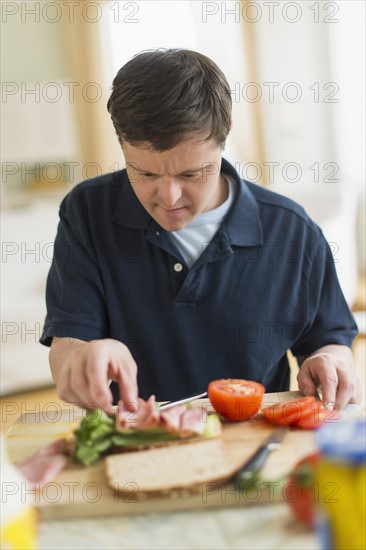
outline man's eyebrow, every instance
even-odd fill
[[[150,170],[139,167],[133,163],[126,162],[126,166],[127,166],[140,173],[148,173],[154,175],[160,175],[154,173]],[[180,175],[188,173],[193,173],[203,171],[210,165],[206,164],[198,168],[186,169],[175,175]]]

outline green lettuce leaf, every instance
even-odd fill
[[[78,428],[75,432],[75,448],[73,457],[75,461],[84,465],[89,466],[95,462],[113,446],[122,448],[131,446],[148,445],[165,441],[174,441],[182,439],[181,436],[167,432],[160,426],[147,430],[142,430],[128,429],[122,432],[117,430],[114,417],[111,417],[101,410],[97,409],[92,411],[87,411]],[[219,435],[221,430],[221,423],[217,414],[209,414],[206,419],[204,437],[210,438]],[[193,439],[197,437],[195,434],[186,439]]]

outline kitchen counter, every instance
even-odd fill
[[[60,520],[41,523],[39,534],[39,550],[84,550],[116,549],[123,550],[139,549],[150,550],[177,549],[181,550],[190,549],[220,550],[227,549],[274,549],[291,550],[295,548],[303,550],[319,550],[320,545],[316,535],[308,530],[293,519],[290,510],[286,504],[257,505],[235,508],[142,515],[116,516],[111,518]]]
[[[68,501],[63,516],[56,516],[57,510],[45,506],[41,511],[43,515],[39,523],[39,550],[50,550],[117,549],[124,550],[139,549],[143,550],[186,549],[224,550],[241,549],[291,550],[295,548],[303,550],[320,550],[320,543],[316,534],[308,530],[295,520],[288,505],[281,501],[251,503],[248,496],[244,506],[231,506],[234,496],[229,492],[219,495],[225,507],[205,508],[200,500],[200,507],[190,510],[173,511],[173,504],[158,513],[155,501],[150,512],[143,514],[131,509],[139,504],[129,503],[130,511],[126,508],[115,511],[115,506],[108,511],[106,507],[111,505],[108,500],[100,501],[98,508],[100,515],[91,518],[79,517],[84,508],[75,506],[75,500]],[[38,414],[30,413],[20,418],[8,435],[8,443],[14,460],[19,459],[53,439],[65,435],[71,423],[60,418],[55,422],[50,418],[47,424]],[[274,465],[282,455],[281,464],[285,455],[279,450],[271,455],[263,471]],[[344,413],[351,416],[364,414],[363,407],[348,405]],[[82,482],[82,475],[75,471],[76,478],[72,477],[70,469],[69,477],[65,478],[69,484],[76,481]],[[96,471],[92,471],[85,482],[97,483]],[[285,453],[292,452],[295,447],[288,447],[284,446]],[[288,396],[284,394],[277,394],[279,401]],[[112,510],[115,515],[102,516]],[[306,433],[299,432],[305,442]],[[62,487],[62,478],[58,478],[58,482]],[[309,450],[307,438],[305,448]],[[266,394],[267,398],[276,394]]]

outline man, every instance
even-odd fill
[[[320,230],[297,204],[265,189],[241,180],[232,166],[221,157],[231,125],[231,97],[228,83],[219,68],[207,57],[188,50],[158,50],[138,54],[122,68],[116,76],[108,106],[126,162],[126,170],[104,175],[76,186],[62,203],[54,257],[47,284],[48,313],[41,342],[51,346],[50,365],[61,398],[87,406],[95,404],[107,410],[120,396],[126,405],[154,393],[158,400],[169,400],[205,390],[210,380],[220,378],[245,378],[262,382],[268,391],[281,391],[289,388],[289,369],[286,352],[290,348],[301,364],[298,378],[299,390],[310,395],[321,385],[325,402],[341,407],[360,400],[360,392],[352,365],[351,345],[357,330],[337,281],[332,255]]]

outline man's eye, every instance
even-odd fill
[[[148,172],[140,174],[145,177],[151,178],[155,176],[153,173]]]
[[[193,178],[197,176],[198,174],[198,172],[194,172],[196,173],[185,173],[184,172],[183,177],[188,178]]]

